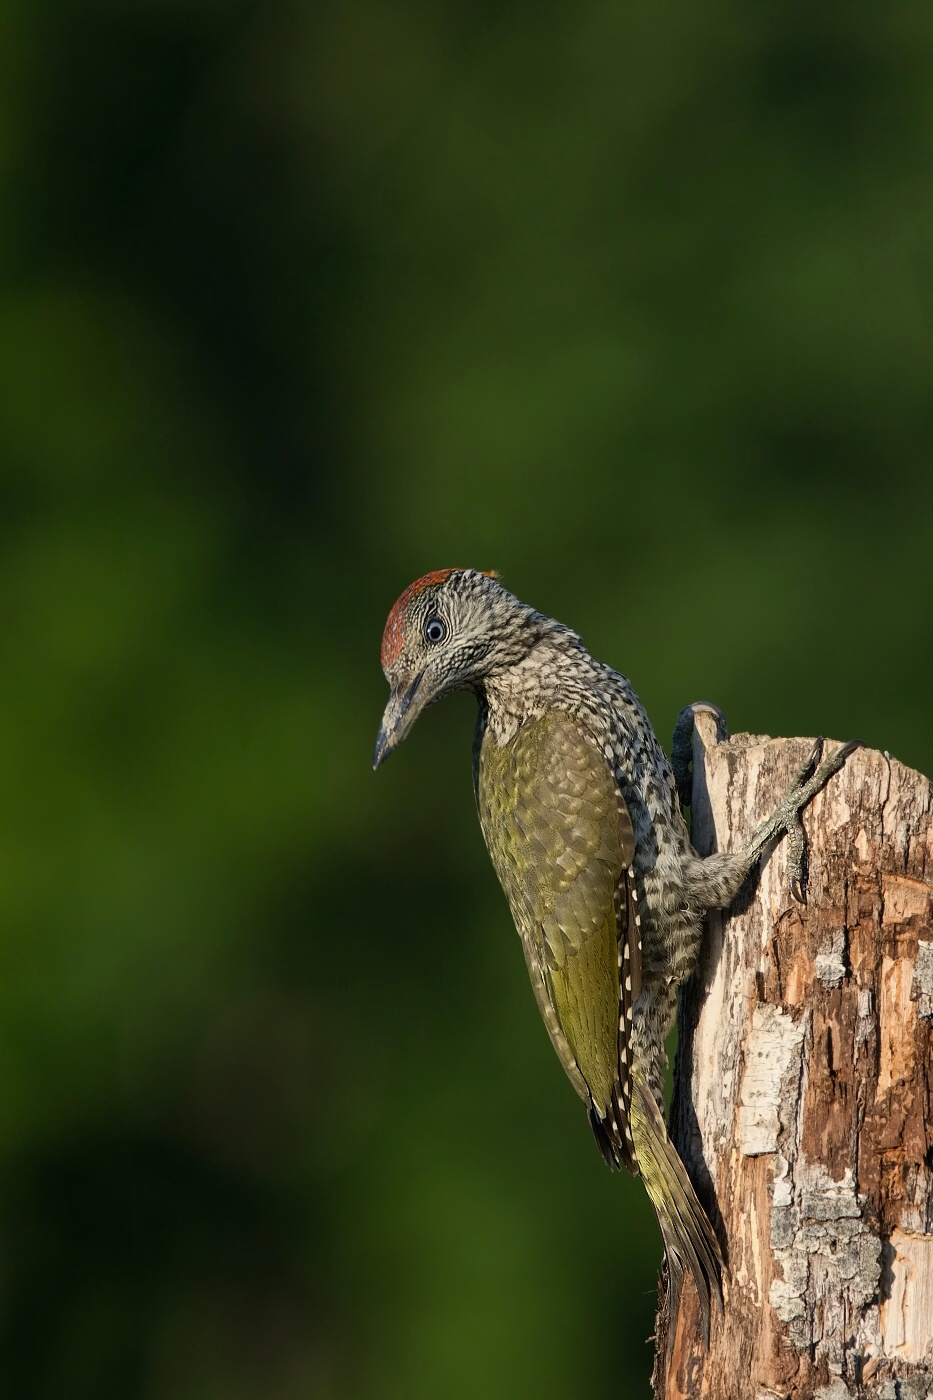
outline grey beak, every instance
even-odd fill
[[[422,679],[421,673],[403,690],[393,690],[385,710],[377,737],[373,758],[373,770],[378,769],[396,746],[405,738],[423,707],[423,703],[414,704]]]
[[[378,769],[392,750],[393,745],[391,740],[384,727],[380,726],[377,736],[373,757],[373,770]]]

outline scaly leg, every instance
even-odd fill
[[[787,793],[768,818],[760,824],[744,850],[732,853],[715,853],[705,858],[698,857],[688,876],[690,902],[700,911],[727,907],[736,896],[753,864],[772,840],[786,832],[789,842],[788,863],[791,891],[797,902],[806,903],[807,845],[801,814],[812,799],[843,766],[850,754],[863,745],[860,739],[843,744],[828,758],[823,759],[824,739],[818,738],[795,776]],[[725,722],[720,711],[706,702],[685,708],[679,716],[672,745],[672,764],[681,800],[689,793],[690,776],[688,766],[692,753],[692,737],[695,712],[700,709],[713,710],[717,718],[717,728],[725,734]]]
[[[750,865],[774,837],[786,831],[789,839],[788,869],[792,894],[799,903],[806,904],[807,848],[801,813],[811,800],[844,765],[850,754],[862,746],[862,741],[856,740],[841,745],[830,757],[823,759],[824,740],[821,736],[814,743],[809,755],[798,771],[788,792],[769,817],[758,827],[746,849]]]

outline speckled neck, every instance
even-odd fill
[[[577,710],[581,693],[591,680],[594,663],[577,637],[572,633],[562,630],[542,638],[523,659],[488,675],[483,680],[480,697],[485,708],[487,728],[500,746],[510,742],[523,722],[539,718],[548,709],[558,707],[573,713]]]

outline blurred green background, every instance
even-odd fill
[[[631,676],[666,743],[681,704],[714,698],[737,730],[862,738],[932,772],[930,575],[933,540],[933,15],[928,4],[449,3],[406,0],[6,0],[0,15],[0,1277],[0,1386],[15,1400],[433,1400],[583,1400],[647,1395],[659,1237],[642,1188],[605,1171],[538,1019],[515,934],[480,841],[469,777],[472,700],[439,706],[377,777],[368,765],[386,692],[377,657],[384,614],[412,577],[449,564],[499,569],[513,591],[580,630],[593,651]]]

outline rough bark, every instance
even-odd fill
[[[796,905],[789,892],[784,841],[774,848],[727,916],[712,916],[700,967],[683,994],[671,1129],[726,1248],[725,1313],[714,1321],[708,1351],[700,1334],[696,1294],[685,1286],[666,1365],[664,1304],[659,1314],[655,1397],[728,1400],[844,1400],[850,1396],[916,1400],[933,1395],[933,794],[929,780],[884,754],[865,750],[855,754],[804,814],[810,853],[808,906]],[[700,852],[739,847],[782,795],[812,742],[741,735],[717,744],[713,719],[700,715],[694,745],[693,838]]]

